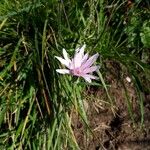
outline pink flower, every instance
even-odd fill
[[[77,48],[75,53],[74,58],[70,59],[69,60],[68,54],[64,48],[63,51],[63,57],[65,58],[63,58],[56,56],[56,57],[61,63],[67,67],[67,69],[56,69],[57,72],[63,74],[70,74],[75,76],[82,77],[88,82],[91,83],[91,79],[97,79],[97,77],[92,74],[93,72],[98,70],[101,67],[97,66],[92,66],[93,64],[97,59],[99,55],[98,53],[90,57],[89,56],[87,52],[84,56],[84,50],[86,46],[84,44],[81,48]]]

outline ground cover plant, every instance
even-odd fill
[[[150,4],[149,0],[137,0],[133,1],[127,0],[82,0],[78,1],[72,0],[68,1],[58,0],[1,0],[0,3],[0,149],[41,150],[67,150],[88,149],[92,150],[105,149],[148,149],[150,146],[150,121],[150,65]],[[84,46],[84,51],[95,58],[93,61],[86,58],[86,71],[77,70],[84,66],[81,62],[79,58],[75,58],[75,51],[79,52]],[[66,61],[70,61],[74,65],[78,65],[78,69],[70,67],[61,58],[64,54]],[[61,75],[62,71],[57,68],[65,69],[64,64],[70,70],[69,74],[65,74]],[[80,75],[82,72],[86,74],[94,72],[91,76]],[[91,65],[95,67],[88,70]],[[75,61],[71,60],[73,57]]]

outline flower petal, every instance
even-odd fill
[[[69,65],[69,69],[72,70],[75,68],[74,61],[74,59],[72,59],[70,64]]]
[[[76,50],[76,53],[74,57],[74,64],[75,68],[77,68],[81,66],[83,55],[84,57],[84,50],[86,46],[85,43],[81,48]]]
[[[87,60],[89,55],[88,54],[87,52],[83,57],[81,63],[84,64]]]
[[[92,82],[90,78],[88,77],[83,77],[87,82],[91,83]]]
[[[84,50],[86,46],[86,44],[85,44],[80,48],[78,48],[75,50],[77,54],[78,53],[80,52],[84,53]]]
[[[66,60],[60,57],[56,56],[55,56],[62,64],[69,68],[69,61]]]
[[[91,66],[93,67],[85,68],[83,71],[85,74],[94,72],[95,71],[99,69],[101,67],[99,66]]]
[[[91,79],[97,79],[99,78],[95,76],[90,74],[87,74],[82,76],[86,81],[88,81],[90,84],[91,82],[90,83]]]
[[[70,71],[67,69],[56,69],[56,73],[57,72],[61,74],[70,74]]]
[[[71,61],[68,56],[68,54],[64,48],[63,50],[63,54],[64,58],[66,61],[71,62]]]
[[[98,53],[92,56],[82,65],[82,66],[83,71],[84,69],[89,67],[95,62],[99,55]]]

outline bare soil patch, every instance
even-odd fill
[[[128,111],[127,102],[125,96],[124,87],[115,76],[116,72],[115,72],[108,76],[107,80],[110,86],[109,92],[113,98],[113,103],[115,103],[114,107],[110,104],[107,96],[105,90],[100,88],[92,87],[86,91],[86,97],[90,96],[88,100],[86,98],[85,107],[86,107],[90,126],[92,133],[88,134],[87,130],[85,130],[84,123],[80,120],[78,115],[73,114],[72,125],[75,136],[80,146],[81,150],[135,150],[150,150],[150,94],[143,94],[144,99],[144,107],[145,111],[144,116],[144,124],[142,128],[140,128],[141,118],[140,110],[139,101],[136,95],[134,87],[132,81],[130,82],[126,81],[126,78],[124,81],[125,86],[128,92],[128,94],[132,103],[132,112],[134,116],[135,121],[134,125]]]

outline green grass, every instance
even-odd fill
[[[125,95],[130,117],[134,121],[134,112],[132,112],[131,101],[125,86],[123,76],[126,72],[130,76],[136,89],[136,93],[139,98],[139,102],[141,117],[141,124],[144,123],[143,93],[149,93],[150,69],[149,64],[149,45],[150,41],[149,14],[149,8],[143,5],[150,5],[148,1],[144,2],[137,1],[132,8],[128,7],[124,0],[108,2],[103,0],[94,1],[94,0],[78,2],[74,0],[69,1],[45,0],[35,0],[31,1],[27,0],[1,0],[0,5],[0,96],[0,149],[26,149],[31,150],[50,149],[54,150],[73,149],[77,150],[79,147],[74,135],[71,125],[71,114],[72,110],[79,113],[86,126],[84,127],[90,130],[88,126],[88,120],[83,105],[83,101],[86,97],[82,94],[86,87],[93,86],[86,83],[81,79],[79,83],[69,75],[59,75],[55,70],[60,66],[54,56],[62,56],[62,48],[65,48],[70,55],[74,54],[74,49],[86,43],[86,49],[91,55],[97,52],[101,55],[97,63],[101,66],[98,83],[92,83],[92,84],[104,89],[107,94],[110,107],[114,105],[114,98],[109,92],[109,87],[105,76],[108,71],[105,67],[105,63],[109,60],[119,63],[121,70],[120,81],[125,89]]]

